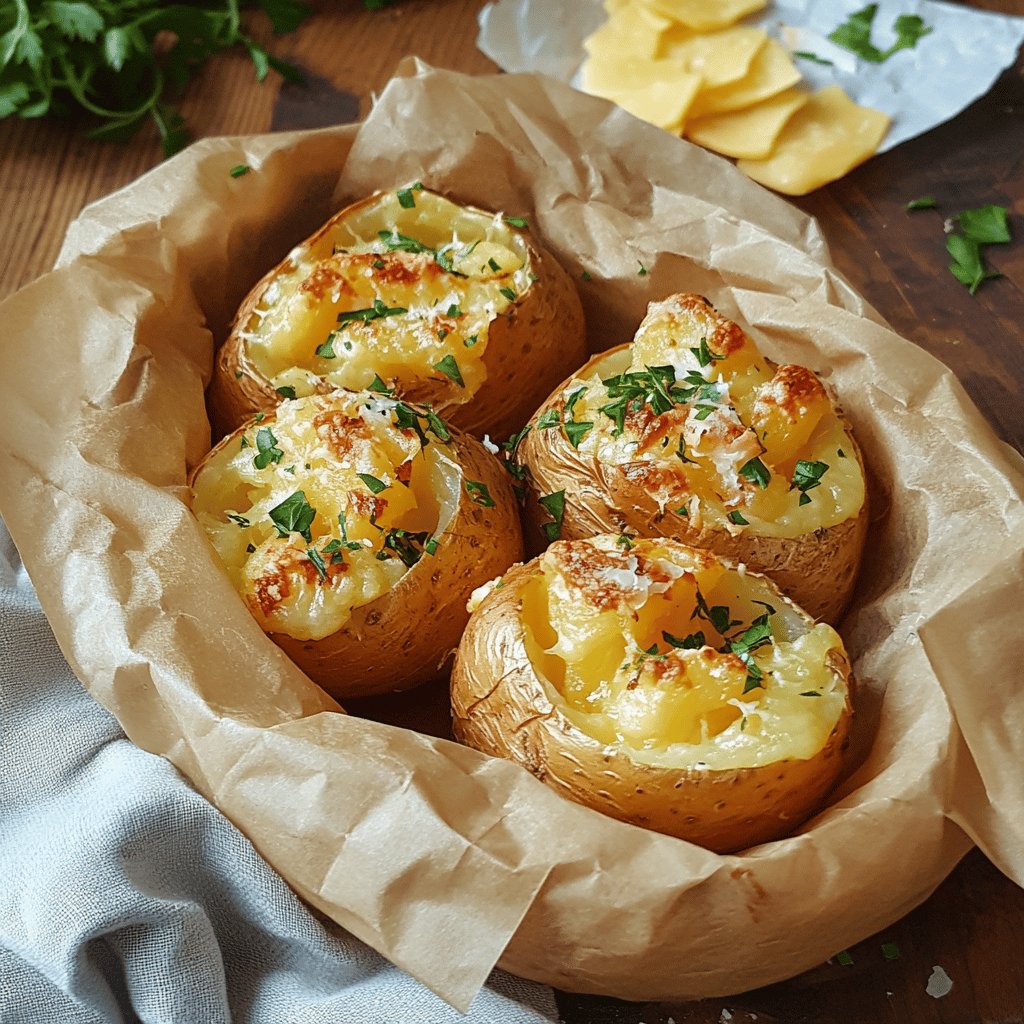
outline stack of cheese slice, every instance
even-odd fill
[[[589,92],[611,99],[636,116],[737,160],[739,167],[753,179],[783,193],[801,195],[840,177],[875,153],[890,124],[886,114],[857,105],[836,85],[813,94],[800,88],[801,77],[784,48],[761,29],[735,24],[740,18],[763,8],[768,0],[604,0],[609,19],[584,43],[588,56],[583,68],[583,87]]]

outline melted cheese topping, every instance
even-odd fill
[[[195,477],[192,509],[209,536],[236,589],[264,630],[313,641],[333,634],[347,622],[353,610],[387,593],[424,553],[431,537],[440,537],[454,513],[458,492],[458,470],[440,442],[428,435],[430,443],[424,448],[415,430],[396,426],[396,402],[373,394],[337,394],[285,402],[262,422],[252,422],[225,442]]]
[[[746,530],[768,536],[795,537],[844,522],[858,513],[865,499],[864,479],[851,440],[819,379],[809,369],[791,364],[772,368],[737,324],[720,317],[701,296],[678,295],[651,305],[632,346],[598,364],[592,377],[570,381],[558,399],[559,420],[581,425],[578,450],[618,469],[629,482],[651,493],[662,509],[686,517],[696,529],[707,522],[736,533]],[[621,384],[629,386],[625,400],[616,397]]]
[[[385,194],[357,208],[312,243],[297,247],[264,292],[242,333],[246,351],[253,364],[276,387],[292,387],[298,397],[314,393],[321,381],[353,390],[370,386],[376,374],[389,385],[428,379],[437,381],[448,401],[468,401],[487,377],[483,361],[490,324],[530,288],[532,278],[526,242],[501,216],[459,206],[420,188]]]
[[[522,612],[527,648],[534,668],[558,706],[583,732],[609,747],[624,747],[632,760],[667,767],[693,766],[715,770],[759,766],[786,758],[809,759],[823,748],[843,711],[847,698],[844,680],[828,666],[830,651],[843,652],[842,640],[830,626],[820,623],[809,630],[789,607],[769,611],[760,603],[772,596],[758,579],[727,570],[709,554],[664,540],[635,540],[627,547],[607,534],[589,541],[557,542],[541,557],[539,573],[522,588]]]

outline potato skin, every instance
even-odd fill
[[[846,707],[822,750],[807,760],[788,759],[756,768],[728,770],[672,769],[633,762],[623,750],[609,747],[586,735],[551,701],[528,656],[521,616],[521,587],[536,571],[534,562],[513,567],[472,616],[457,653],[451,681],[454,732],[457,739],[478,750],[516,762],[563,796],[626,822],[680,838],[719,853],[733,852],[789,835],[820,806],[842,772],[852,717],[853,679],[848,659],[834,651],[829,666],[846,681]],[[776,592],[771,603],[794,605],[766,580],[766,585]],[[812,619],[800,611],[810,629]]]
[[[758,535],[747,529],[735,535],[711,523],[696,529],[689,518],[661,508],[648,492],[630,481],[616,468],[573,448],[561,429],[531,430],[516,449],[515,463],[526,468],[526,494],[523,512],[527,550],[533,553],[547,546],[542,524],[552,521],[538,498],[565,489],[565,508],[560,537],[567,540],[585,539],[600,533],[632,533],[644,537],[667,537],[692,546],[707,549],[730,561],[742,563],[769,576],[795,603],[817,618],[833,624],[840,620],[852,597],[864,547],[869,519],[868,494],[857,516],[836,525],[793,538]],[[555,406],[570,378],[589,378],[600,362],[630,346],[622,345],[595,356],[551,393],[530,422]],[[851,431],[853,453],[864,474],[863,458]]]
[[[517,431],[535,407],[538,399],[584,360],[587,354],[582,306],[574,284],[559,262],[526,231],[521,231],[537,281],[490,324],[488,342],[482,359],[488,376],[469,402],[454,401],[451,385],[439,379],[428,378],[396,389],[397,396],[407,401],[432,404],[450,425],[475,436],[489,435],[500,440]],[[243,336],[267,288],[291,262],[289,256],[262,277],[242,302],[228,336],[218,353],[206,399],[214,438],[232,431],[259,411],[274,408],[283,398],[247,356]],[[377,199],[372,195],[339,211],[301,245],[312,249],[341,222]],[[334,386],[325,382],[322,391],[329,392]]]
[[[335,633],[316,641],[299,640],[280,633],[267,634],[292,660],[328,693],[341,700],[409,689],[443,677],[447,661],[455,651],[469,615],[465,605],[473,589],[496,577],[524,555],[516,499],[503,466],[474,439],[453,430],[447,449],[461,471],[457,513],[441,535],[435,555],[424,554],[384,596],[354,610],[347,624]],[[463,482],[468,479],[486,484],[495,507],[480,506],[467,492]],[[209,459],[226,445],[238,444],[247,424],[218,444],[193,470],[189,486]],[[259,425],[273,426],[273,411]]]

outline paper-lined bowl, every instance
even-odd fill
[[[83,214],[69,232],[58,269],[4,303],[3,379],[17,382],[0,413],[2,509],[66,655],[87,686],[139,745],[168,757],[239,826],[301,896],[457,1005],[465,1007],[493,964],[560,987],[633,998],[677,1000],[733,993],[799,973],[920,904],[976,839],[1005,871],[1024,878],[1024,802],[1016,771],[1024,756],[1024,696],[1008,666],[1022,655],[1017,612],[1023,602],[1021,474],[944,366],[889,331],[833,270],[815,225],[719,160],[561,85],[528,76],[474,78],[412,65],[388,87],[362,127],[203,142]],[[865,452],[877,506],[857,601],[842,630],[862,684],[855,731],[856,766],[827,808],[792,837],[736,856],[719,856],[563,801],[524,770],[442,740],[346,716],[263,635],[229,585],[184,501],[186,476],[210,445],[202,390],[236,305],[264,271],[347,200],[413,179],[486,208],[529,210],[532,226],[579,284],[594,351],[631,337],[648,301],[673,291],[699,291],[752,332],[769,356],[818,368],[839,393]]]

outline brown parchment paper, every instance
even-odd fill
[[[1024,882],[1024,629],[1024,521],[1019,458],[995,439],[948,369],[890,331],[832,268],[816,224],[718,159],[564,86],[532,76],[468,77],[407,62],[362,125],[306,133],[205,140],[83,213],[69,232],[56,270],[3,303],[0,372],[6,385],[0,416],[0,505],[65,654],[85,684],[142,747],[166,756],[239,827],[302,897],[461,1008],[495,965],[568,989],[650,1000],[726,995],[796,974],[890,923],[923,901],[974,841],[1012,878]],[[839,392],[870,465],[876,510],[855,608],[842,627],[861,683],[857,712],[857,765],[826,809],[790,839],[724,857],[609,819],[563,800],[519,768],[429,736],[345,715],[265,638],[232,590],[184,503],[186,475],[210,444],[202,395],[213,353],[239,300],[262,273],[347,199],[415,180],[478,205],[526,216],[580,284],[594,350],[631,338],[648,302],[676,290],[699,291],[747,328],[773,358],[815,366]],[[241,162],[253,170],[237,180],[228,171]]]

